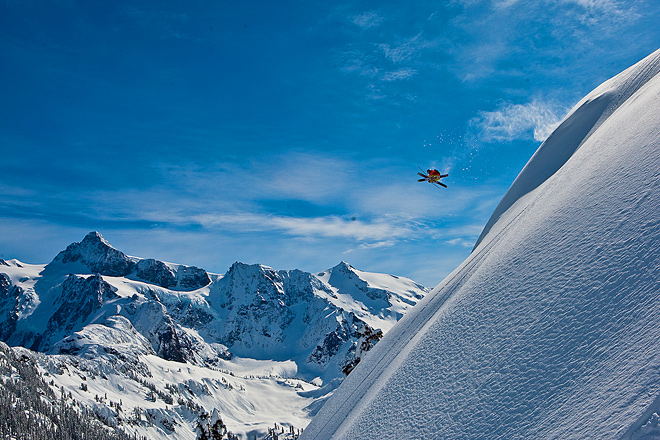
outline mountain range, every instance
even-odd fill
[[[80,241],[70,245],[46,265],[26,264],[16,260],[0,260],[0,339],[19,355],[31,359],[59,397],[67,397],[87,407],[108,426],[149,438],[196,438],[195,430],[214,417],[240,438],[262,438],[275,423],[292,431],[303,428],[322,402],[392,326],[428,292],[426,288],[406,278],[360,271],[345,262],[316,275],[298,270],[276,270],[266,266],[234,263],[224,275],[212,274],[200,268],[129,256],[111,246],[98,232],[91,232]]]

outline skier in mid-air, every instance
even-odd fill
[[[418,175],[422,176],[422,179],[418,179],[418,182],[422,182],[424,181],[441,186],[447,188],[447,186],[439,180],[445,177],[448,177],[448,174],[440,174],[439,170],[433,169],[428,169],[425,175],[423,172],[418,172]]]

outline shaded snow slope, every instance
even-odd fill
[[[660,402],[660,167],[660,50],[588,94],[532,158],[495,211],[471,256],[396,324],[328,400],[300,438],[304,439],[434,438],[439,439],[628,439],[657,438]]]

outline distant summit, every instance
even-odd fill
[[[205,270],[192,266],[186,266],[166,263],[153,259],[142,259],[128,256],[110,245],[98,231],[88,233],[81,242],[73,243],[57,255],[51,263],[46,266],[46,274],[58,271],[77,273],[90,273],[118,277],[125,277],[146,282],[170,289],[187,291],[196,290],[212,282]]]
[[[47,268],[60,264],[78,263],[86,267],[91,272],[109,276],[124,276],[131,272],[136,263],[122,252],[117,250],[110,245],[97,231],[88,233],[81,242],[73,243],[57,255]]]

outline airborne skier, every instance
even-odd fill
[[[439,180],[445,177],[448,177],[448,174],[440,174],[439,170],[433,169],[428,169],[425,175],[422,171],[417,173],[424,178],[418,180],[419,183],[424,181],[441,186],[447,188],[447,186]]]

